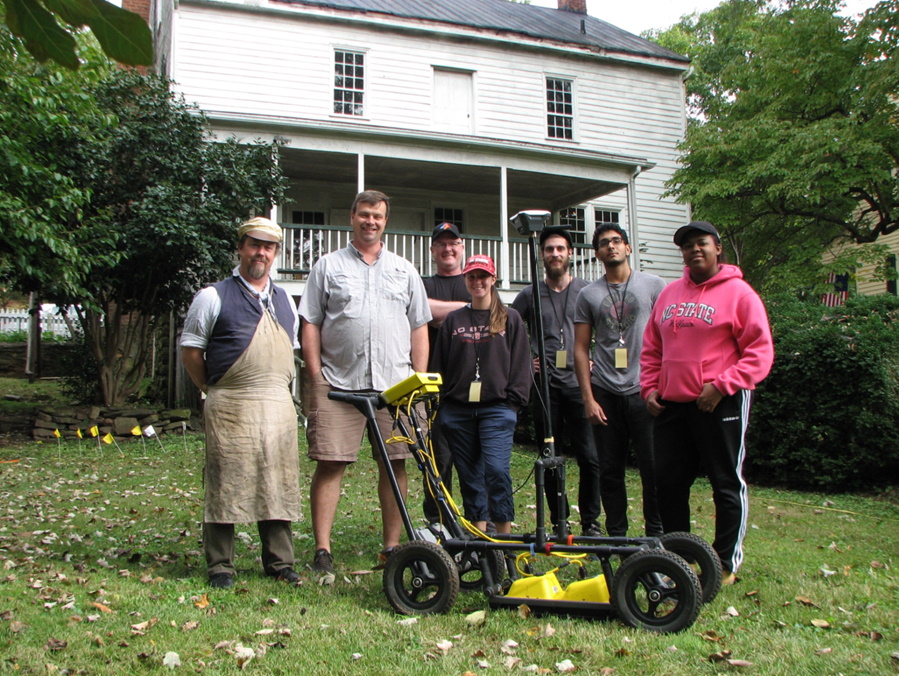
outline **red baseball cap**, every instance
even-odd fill
[[[496,275],[496,270],[494,262],[490,256],[478,254],[470,256],[462,272],[463,275],[474,270],[482,270],[495,277]]]

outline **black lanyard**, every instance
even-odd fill
[[[553,313],[558,323],[560,331],[560,349],[565,350],[565,344],[564,329],[565,327],[564,320],[568,307],[568,302],[570,290],[573,280],[573,278],[565,289],[565,300],[563,304],[563,310],[562,317],[559,316],[553,297],[553,290],[545,282],[543,283],[547,289],[550,302],[552,307]]]
[[[622,329],[622,317],[624,313],[626,304],[626,297],[627,291],[633,272],[631,272],[625,284],[623,292],[619,296],[617,301],[606,276],[604,276],[604,281],[607,287],[607,290],[612,301],[612,305],[615,312],[617,322],[619,337],[619,345],[624,346],[624,342]],[[620,302],[620,309],[617,303]]]

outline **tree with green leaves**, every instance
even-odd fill
[[[5,29],[0,26],[0,284],[23,293],[40,292],[61,296],[78,297],[84,293],[86,281],[93,267],[112,265],[116,258],[116,235],[107,229],[87,223],[85,213],[92,196],[90,183],[78,176],[91,156],[95,144],[114,125],[114,118],[99,108],[88,90],[111,72],[111,66],[100,58],[92,59],[89,66],[75,73],[61,72],[58,67],[41,65],[16,50]]]
[[[896,24],[899,0],[882,0],[859,20],[838,16],[838,0],[727,0],[709,13],[686,17],[670,29],[653,36],[660,44],[692,57],[693,70],[687,81],[690,122],[682,147],[682,163],[669,184],[671,195],[692,206],[696,217],[715,222],[726,235],[734,256],[752,282],[760,287],[793,287],[808,284],[820,276],[820,255],[828,245],[840,242],[873,243],[881,236],[899,230],[899,34]],[[830,267],[845,267],[854,254],[846,254]],[[859,256],[880,256],[880,248],[876,248]]]
[[[74,33],[86,26],[90,29],[106,55],[122,64],[150,66],[153,61],[152,36],[148,25],[142,17],[104,0],[0,0],[6,25],[14,36],[21,40],[28,52],[40,62],[51,60],[74,71],[80,66]]]
[[[118,237],[116,266],[94,268],[89,281],[90,303],[80,312],[85,338],[99,366],[101,393],[106,404],[119,403],[140,388],[149,360],[153,334],[158,320],[170,311],[184,308],[201,285],[219,279],[232,265],[238,223],[252,214],[266,211],[283,196],[283,180],[276,163],[277,145],[261,143],[243,144],[234,138],[214,142],[207,138],[205,118],[170,91],[168,79],[119,70],[95,87],[93,94],[101,108],[115,116],[118,124],[97,148],[88,168],[93,186],[89,220],[106,224]]]
[[[86,345],[98,367],[98,389],[106,405],[120,404],[144,385],[154,333],[159,320],[186,306],[198,288],[221,277],[232,265],[237,225],[251,214],[264,212],[283,197],[283,179],[276,162],[277,144],[241,143],[235,138],[214,141],[208,136],[205,116],[171,91],[168,79],[95,63],[96,51],[76,73],[52,64],[38,64],[20,52],[0,61],[0,116],[4,116],[0,134],[0,216],[0,272],[20,290],[38,292],[44,300],[77,308]]]

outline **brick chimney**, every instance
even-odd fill
[[[586,0],[558,0],[558,9],[575,13],[583,14],[587,14]]]

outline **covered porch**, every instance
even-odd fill
[[[458,224],[466,242],[466,256],[483,252],[496,260],[500,289],[512,290],[530,282],[527,242],[509,225],[509,218],[524,209],[548,210],[558,217],[568,208],[611,196],[634,243],[639,242],[636,194],[637,175],[655,165],[646,159],[619,154],[582,150],[575,142],[565,146],[499,140],[462,135],[412,131],[335,121],[326,128],[310,122],[233,119],[215,121],[218,133],[276,139],[282,143],[278,160],[289,183],[285,204],[276,206],[272,215],[287,231],[277,271],[279,283],[296,296],[301,296],[309,270],[320,256],[345,246],[351,236],[348,211],[356,192],[377,188],[392,198],[385,243],[389,249],[410,260],[424,277],[434,274],[430,253],[430,234],[435,224],[448,221]],[[603,273],[590,247],[593,219],[592,215],[576,236],[574,273],[593,280]],[[635,246],[633,266],[639,267],[639,248]]]

